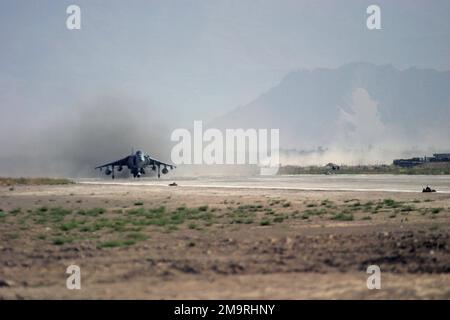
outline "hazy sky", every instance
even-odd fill
[[[278,82],[287,72],[301,68],[336,67],[352,61],[365,61],[381,64],[390,63],[399,68],[414,66],[450,70],[450,1],[303,1],[219,0],[87,1],[1,0],[0,5],[0,105],[3,113],[6,109],[27,110],[17,113],[25,122],[28,116],[47,118],[46,109],[56,110],[53,116],[66,112],[82,101],[105,95],[122,95],[136,97],[180,120],[207,119],[240,105],[247,103]],[[380,5],[382,12],[382,30],[369,31],[366,27],[366,7],[374,3]],[[70,4],[80,5],[82,12],[82,30],[70,31],[66,29],[66,7]]]

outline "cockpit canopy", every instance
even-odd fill
[[[140,150],[138,150],[135,155],[135,157],[137,160],[138,161],[142,163],[145,161],[145,157],[143,152]]]

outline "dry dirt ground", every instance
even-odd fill
[[[77,299],[81,298],[164,299],[387,299],[395,298],[406,299],[450,299],[450,194],[439,194],[371,192],[336,192],[208,188],[149,186],[87,185],[76,184],[61,186],[32,186],[0,187],[0,299]],[[81,290],[67,290],[66,285],[66,268],[73,263],[81,268]],[[377,264],[381,269],[381,290],[368,290],[366,267]]]

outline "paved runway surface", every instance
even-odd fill
[[[450,193],[450,176],[412,175],[297,175],[293,176],[262,176],[240,177],[209,177],[187,178],[169,178],[159,179],[155,178],[127,179],[80,179],[76,181],[80,183],[97,184],[138,185],[146,185],[150,186],[154,185],[165,186],[172,182],[176,182],[179,187],[220,188],[243,188],[301,190],[319,190],[342,191],[381,191],[404,192],[421,192],[422,188],[428,185],[434,189],[441,193]]]

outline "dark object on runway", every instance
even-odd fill
[[[174,183],[170,183],[169,186],[178,186],[177,183],[173,182]]]
[[[436,191],[435,189],[431,189],[428,185],[425,189],[424,187],[422,191],[424,193],[432,192],[436,192]]]

